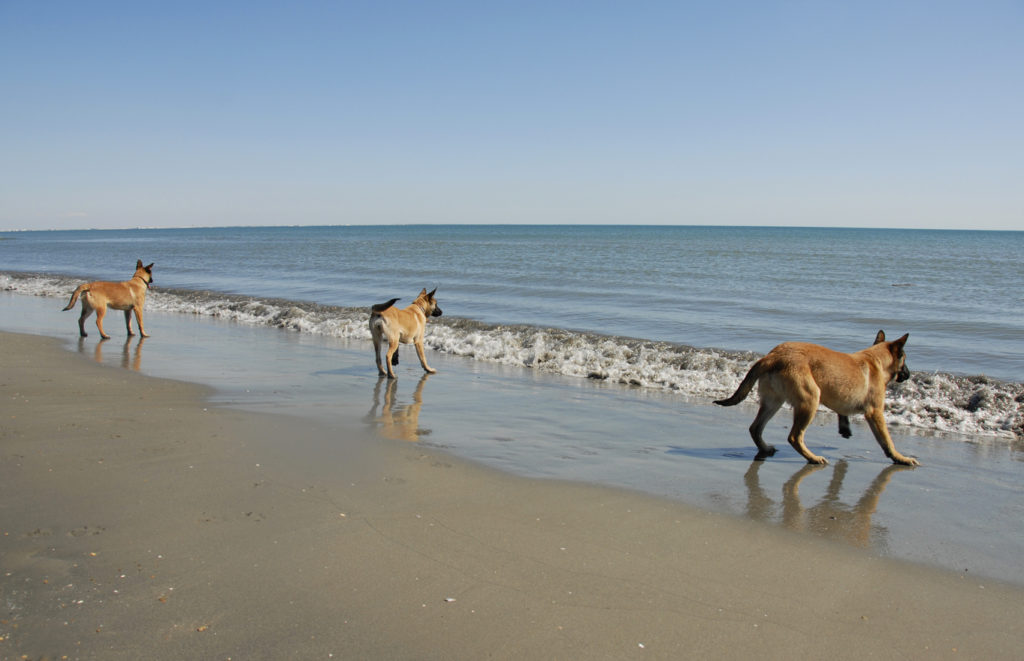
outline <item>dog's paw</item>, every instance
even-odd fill
[[[918,466],[920,465],[919,461],[915,458],[911,457],[906,457],[902,456],[897,458],[893,458],[894,463],[906,466]]]

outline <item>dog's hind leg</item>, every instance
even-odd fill
[[[888,432],[882,408],[869,408],[865,413],[865,417],[878,443],[889,458],[896,464],[900,464],[910,466],[915,466],[919,465],[918,459],[904,456],[896,450]]]
[[[380,376],[386,376],[387,374],[382,364],[381,357],[381,345],[380,338],[375,335],[373,337],[374,354],[376,365]]]
[[[103,328],[103,320],[105,316],[106,312],[106,306],[102,306],[95,308],[96,316],[96,325],[102,338],[104,339],[108,339],[111,337],[106,334]]]
[[[80,337],[86,337],[89,335],[85,330],[85,322],[92,313],[94,309],[83,300],[81,313],[78,322],[80,333]]]
[[[124,311],[126,330],[129,337],[133,336],[134,334],[131,327],[131,318],[132,310],[130,309],[125,311]]]
[[[399,345],[398,339],[390,342],[385,357],[385,364],[387,368],[387,376],[392,379],[397,377],[392,369],[392,362],[394,358],[394,354],[398,351]]]
[[[838,432],[842,437],[846,438],[850,438],[852,435],[852,431],[850,426],[850,422],[848,417],[844,415],[839,415],[838,426]]]
[[[804,442],[804,433],[813,420],[817,411],[819,398],[816,396],[808,400],[804,400],[794,405],[793,424],[788,439],[791,446],[811,464],[828,464],[827,459],[812,453],[806,446]]]
[[[399,358],[400,346],[396,348],[391,360],[391,364],[394,365],[398,365],[399,363]]]
[[[375,362],[378,369],[379,376],[385,376],[389,373],[384,369],[381,358],[382,341],[384,337],[384,333],[381,327],[383,322],[378,315],[371,316],[369,327],[374,351]]]
[[[763,431],[767,423],[781,408],[783,401],[768,389],[762,388],[760,393],[761,403],[758,412],[749,428],[750,435],[758,450],[755,460],[762,460],[775,454],[776,448],[763,440]]]

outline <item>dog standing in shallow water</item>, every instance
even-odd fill
[[[422,368],[430,374],[437,372],[426,363],[423,342],[428,317],[440,317],[442,313],[435,298],[436,288],[428,293],[424,288],[412,304],[404,309],[393,308],[398,298],[372,306],[369,325],[373,341],[376,363],[380,375],[396,379],[391,365],[398,365],[398,351],[400,343],[414,343]],[[386,354],[386,371],[382,365],[380,353],[382,341],[386,339],[388,343]]]
[[[813,420],[820,403],[839,414],[839,434],[846,438],[851,436],[848,416],[862,412],[877,441],[885,453],[894,463],[913,466],[920,465],[916,459],[902,455],[894,447],[884,417],[884,398],[887,385],[894,377],[899,383],[909,378],[904,349],[909,333],[892,342],[886,342],[884,332],[879,330],[872,347],[850,354],[840,353],[819,345],[791,342],[780,344],[753,365],[734,394],[730,398],[714,401],[718,405],[731,406],[744,400],[757,382],[761,401],[759,410],[748,431],[758,449],[758,460],[773,455],[776,449],[763,441],[762,434],[766,424],[786,402],[793,406],[794,420],[787,441],[811,464],[826,464],[827,460],[810,452],[804,442],[804,432]]]
[[[68,304],[62,311],[71,310],[80,297],[82,302],[82,310],[78,321],[81,337],[88,337],[83,324],[95,310],[97,316],[96,324],[102,339],[109,339],[103,328],[103,320],[108,308],[124,311],[128,337],[134,335],[131,326],[131,315],[134,310],[141,337],[149,337],[143,327],[143,309],[147,291],[153,281],[152,274],[153,263],[143,267],[142,260],[137,260],[136,270],[132,278],[122,282],[100,281],[82,284],[74,291]]]

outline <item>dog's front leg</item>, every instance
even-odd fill
[[[882,409],[880,407],[870,409],[865,412],[865,417],[871,430],[887,457],[891,459],[894,463],[909,466],[919,466],[918,460],[914,458],[904,456],[896,450],[889,434]]]
[[[144,338],[151,337],[144,331],[143,320],[143,313],[141,307],[134,308],[137,324],[139,328],[140,335]],[[130,327],[129,329],[129,335],[131,335]]]
[[[436,373],[436,370],[430,367],[427,363],[422,339],[414,343],[419,360],[424,370],[428,373],[432,374]]]
[[[849,418],[844,415],[839,415],[838,426],[838,432],[842,437],[847,438],[851,438],[852,434]]]

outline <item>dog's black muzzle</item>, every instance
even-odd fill
[[[910,376],[910,372],[905,363],[898,372],[896,376],[896,381],[901,382],[906,381]]]
[[[435,308],[431,314],[432,317],[438,317],[442,316],[442,311],[439,307],[435,307]]]

